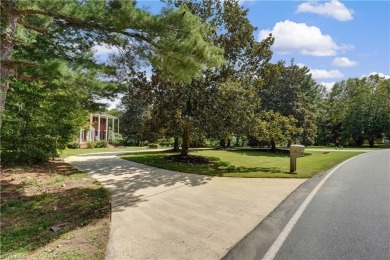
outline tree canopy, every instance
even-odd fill
[[[254,83],[257,74],[270,59],[272,55],[270,48],[274,39],[270,37],[261,42],[257,42],[254,37],[255,28],[247,18],[248,10],[243,7],[236,0],[222,1],[184,1],[173,1],[178,7],[183,5],[194,15],[199,16],[202,21],[210,23],[216,30],[210,34],[210,38],[216,46],[224,50],[224,58],[226,62],[219,68],[210,69],[206,68],[202,71],[202,77],[194,78],[188,82],[176,83],[165,79],[161,71],[156,70],[151,80],[152,89],[147,90],[157,95],[150,104],[152,108],[151,117],[154,124],[149,124],[151,132],[157,133],[161,126],[155,122],[163,122],[165,128],[169,128],[168,132],[174,135],[183,134],[183,145],[182,154],[187,155],[191,129],[197,129],[211,137],[225,139],[231,134],[238,134],[243,132],[244,120],[248,119],[254,112],[257,102],[253,97],[256,97],[256,89]],[[163,116],[164,120],[160,120]]]
[[[52,1],[48,0],[36,1],[1,0],[1,74],[0,117],[6,124],[2,128],[2,154],[4,158],[23,159],[30,162],[56,155],[73,139],[78,127],[82,126],[85,113],[102,109],[96,98],[109,97],[116,93],[121,86],[121,80],[127,80],[118,76],[123,72],[133,74],[142,66],[150,65],[160,70],[165,78],[173,82],[186,81],[198,75],[201,70],[208,67],[220,66],[223,62],[223,50],[213,45],[208,35],[214,28],[182,7],[178,8],[166,7],[158,14],[152,14],[146,10],[137,8],[136,3],[130,0],[120,0]],[[100,45],[115,46],[119,52],[115,60],[120,62],[103,63],[94,57],[94,47]],[[36,158],[27,158],[28,150],[39,151]],[[8,90],[10,98],[6,105],[6,97]]]
[[[352,78],[336,83],[329,94],[327,101],[327,106],[326,115],[329,117],[328,122],[328,127],[333,130],[330,136],[332,142],[342,143],[347,144],[351,143],[355,145],[362,145],[365,140],[368,140],[370,146],[373,146],[376,138],[380,139],[385,137],[390,138],[389,134],[390,124],[390,79],[385,79],[378,76],[380,75],[372,75],[368,77],[358,78]]]
[[[50,61],[41,56],[32,55],[27,59],[19,59],[17,53],[45,48],[45,55],[50,53],[68,61],[70,66],[75,63],[92,66],[97,64],[91,53],[91,49],[96,45],[106,44],[117,47],[123,55],[128,68],[133,69],[137,62],[147,62],[160,70],[167,79],[174,81],[190,80],[206,67],[212,67],[221,65],[223,61],[222,50],[210,42],[209,35],[213,28],[208,24],[201,22],[200,18],[186,11],[185,7],[175,8],[164,8],[160,14],[154,15],[145,10],[137,8],[134,0],[119,0],[53,1],[49,0],[35,1],[1,0],[1,7],[1,80],[1,93],[0,112],[3,109],[10,80],[14,77],[23,80],[41,80],[47,78],[45,70],[40,69]],[[30,75],[24,71],[24,67],[35,67],[34,73]]]

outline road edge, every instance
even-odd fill
[[[312,194],[314,195],[334,172],[346,163],[359,157],[367,153],[363,153],[352,157],[340,163],[329,170],[314,176],[300,185],[292,192],[266,217],[250,232],[230,249],[225,256],[221,258],[225,260],[238,259],[257,259],[270,260],[274,257],[286,238],[293,227],[292,222],[289,226],[290,221],[295,221],[294,226],[298,219],[312,199],[308,200],[308,197]]]

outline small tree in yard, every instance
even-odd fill
[[[296,136],[303,130],[296,127],[296,119],[292,116],[283,116],[277,112],[271,111],[264,111],[256,115],[257,117],[251,130],[250,135],[254,137],[259,141],[263,141],[270,140],[272,150],[276,151],[276,142],[287,142],[291,140],[291,136]]]

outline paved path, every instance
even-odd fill
[[[106,258],[118,260],[125,259],[220,259],[239,241],[258,224],[271,212],[294,190],[306,180],[300,179],[261,179],[239,178],[225,178],[175,172],[156,168],[120,159],[115,155],[119,153],[102,153],[67,157],[65,161],[90,174],[108,188],[112,196],[113,210],[111,228]]]

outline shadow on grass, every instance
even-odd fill
[[[274,152],[271,150],[267,148],[265,149],[245,149],[233,150],[229,150],[229,152],[232,152],[237,153],[242,155],[255,156],[269,157],[280,158],[289,158],[290,156],[289,150],[285,150],[279,149]],[[312,154],[313,153],[305,152],[302,156],[302,157],[311,156]]]
[[[160,153],[156,153],[152,154],[150,153],[148,154],[141,154],[131,156],[131,155],[121,157],[124,159],[165,169],[189,173],[222,177],[229,173],[229,175],[236,174],[238,175],[242,174],[254,172],[259,172],[275,174],[291,174],[288,172],[283,171],[277,167],[237,167],[227,162],[221,160],[220,158],[207,156],[205,157],[212,163],[208,164],[195,164],[169,161],[164,159],[165,154]],[[244,155],[259,156],[263,156],[263,152],[260,155],[258,151],[228,151]],[[270,157],[286,157],[285,155],[275,154],[270,154]]]
[[[22,251],[32,251],[46,245],[58,238],[65,233],[100,219],[108,217],[109,211],[109,196],[107,190],[101,187],[95,189],[91,188],[74,188],[52,193],[43,193],[38,195],[26,196],[21,193],[17,194],[17,199],[10,200],[0,205],[1,215],[1,254],[2,258],[12,253]],[[66,223],[66,227],[58,232],[53,232],[48,229],[52,226],[62,223]],[[10,187],[11,184],[7,183],[7,189],[15,191],[20,187]]]
[[[206,157],[212,162],[212,166],[216,174],[208,172],[210,173],[207,174],[210,174],[218,176],[223,176],[226,174],[232,174],[236,173],[237,175],[254,172],[259,172],[277,174],[291,174],[288,172],[282,171],[280,168],[276,167],[243,167],[241,166],[237,167],[230,164],[226,162],[221,161],[219,158],[215,157]],[[242,153],[238,152],[242,154],[249,155],[244,152]],[[285,157],[283,156],[272,156],[275,157]]]
[[[241,155],[254,156],[270,157],[279,158],[285,158],[289,157],[289,151],[285,152],[284,150],[278,150],[275,152],[271,152],[271,150],[269,149],[241,149],[239,150],[231,150],[227,152],[229,152],[236,153]]]

